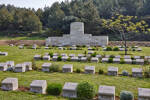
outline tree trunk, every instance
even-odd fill
[[[125,50],[125,55],[127,55],[127,43],[126,38],[124,42]]]

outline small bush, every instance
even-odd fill
[[[120,100],[133,100],[134,98],[133,94],[131,92],[127,91],[122,91],[120,94]]]
[[[87,46],[85,45],[81,46],[84,48]]]
[[[86,100],[93,99],[94,95],[95,95],[95,91],[93,90],[95,90],[93,85],[92,85],[87,82],[84,82],[80,83],[77,87],[77,95],[79,99],[80,97],[80,100],[83,100],[81,99]]]
[[[122,72],[123,77],[124,76],[128,76],[130,74],[125,70],[123,71]]]
[[[144,77],[146,78],[150,78],[150,67],[146,68],[144,70]]]
[[[32,69],[34,70],[38,70],[38,66],[37,68],[36,63],[34,59],[32,61]]]
[[[146,78],[150,78],[150,72],[149,71],[145,71],[144,74],[145,79]]]
[[[136,51],[136,49],[134,48],[132,48],[132,51]]]
[[[96,57],[97,53],[95,51],[92,55],[91,53],[91,57]]]
[[[133,59],[132,64],[136,64],[136,61],[134,60]]]
[[[111,63],[113,63],[113,58],[109,58],[108,62]]]
[[[121,59],[120,64],[125,64],[125,63],[124,59]]]
[[[59,66],[57,65],[54,65],[50,66],[50,72],[59,72]]]
[[[99,69],[99,74],[104,74],[104,71],[101,69]]]
[[[87,51],[84,51],[85,56],[87,53]]]
[[[50,57],[53,57],[53,53],[51,52],[49,53]]]
[[[68,58],[67,61],[71,61],[71,58]]]
[[[58,56],[57,61],[61,61],[62,60],[62,56]]]
[[[115,56],[114,55],[110,55],[110,58],[114,58]]]
[[[112,47],[108,47],[107,46],[106,51],[112,51]]]
[[[60,94],[62,91],[62,85],[61,84],[51,83],[53,84],[49,84],[46,91],[47,91],[47,94],[54,95],[60,95]]]
[[[78,67],[76,70],[76,73],[81,73],[81,71]]]
[[[144,62],[145,65],[148,65],[149,63],[146,59]]]
[[[119,51],[119,48],[118,47],[114,47],[113,50],[114,51]]]

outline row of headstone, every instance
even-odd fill
[[[129,50],[134,51],[142,51],[142,48],[134,48],[128,49],[127,47],[128,52]],[[125,48],[119,47],[118,46],[119,51],[125,51]],[[106,46],[104,49],[103,47],[103,51],[107,51],[107,50]]]
[[[96,54],[96,57],[99,58],[111,58],[113,56],[113,58],[120,58],[129,59],[133,58],[131,59],[150,59],[150,56],[144,56],[145,57],[143,58],[143,56],[135,56],[126,55],[123,57],[119,55],[114,55],[116,56],[111,55],[105,55],[103,56],[99,54]],[[74,54],[69,54],[63,53],[59,54],[57,53],[53,53],[53,56],[60,56],[64,57],[62,56],[75,57],[80,57],[78,58],[83,57],[91,57],[91,53],[92,54],[95,52],[93,51],[87,51],[89,52],[85,55],[86,54],[76,54],[78,55]],[[49,53],[45,53],[45,55],[49,55]],[[40,56],[41,56],[41,55],[40,54]]]
[[[8,56],[8,52],[1,52],[0,50],[0,56]]]
[[[115,100],[115,86],[99,86],[98,93],[98,100]],[[72,98],[77,98],[77,89],[78,83],[66,82],[63,87],[62,91],[62,95],[63,97]],[[30,92],[37,93],[46,94],[47,85],[47,81],[45,80],[33,80],[31,84],[30,85]],[[1,88],[2,90],[11,91],[17,90],[19,86],[18,85],[18,79],[16,78],[8,78],[4,79],[1,83]],[[148,88],[138,88],[138,100],[150,100],[150,89]]]
[[[142,68],[132,68],[132,76],[135,77],[143,77],[143,72]],[[73,65],[71,64],[65,64],[62,68],[62,72],[65,73],[73,73]],[[108,75],[113,76],[117,76],[118,74],[118,67],[108,67]],[[95,74],[95,66],[85,66],[84,72],[85,71],[84,73],[89,74]],[[50,63],[44,63],[42,66],[42,71],[47,72],[51,71],[50,70],[50,67],[53,65]]]
[[[32,62],[25,62],[20,64],[16,64],[15,66],[14,61],[8,61],[4,63],[0,63],[0,71],[9,71],[20,72],[24,72],[32,70]]]
[[[68,61],[69,58],[69,61],[78,61],[85,62],[91,60],[89,61],[94,62],[96,62],[97,63],[101,61],[102,63],[109,62],[109,60],[110,56],[108,55],[105,56],[105,58],[100,58],[103,56],[99,55],[96,55],[96,57],[90,57],[90,59],[89,58],[89,57],[83,55],[85,54],[78,54],[78,56],[75,56],[75,54],[70,54],[68,57],[67,54],[63,53],[62,55],[61,53],[61,60],[64,61]],[[123,60],[125,64],[132,64],[132,63],[140,65],[144,65],[145,59],[143,59],[139,56],[134,56],[134,57],[133,61],[130,56],[124,56],[124,59],[121,59]],[[57,53],[54,53],[53,57],[51,59],[50,55],[47,55],[49,54],[43,56],[43,57],[40,55],[35,55],[34,58],[36,60],[42,60],[40,59],[51,61],[49,60],[56,61],[57,61],[58,57],[59,57]],[[121,60],[120,56],[115,56],[115,58],[112,58],[112,63],[119,63],[117,64],[121,63]],[[150,63],[150,59],[148,59],[149,64]]]
[[[123,60],[125,64],[134,64],[132,63],[140,65],[144,65],[145,60],[143,59],[133,59],[135,60],[129,59],[122,59]],[[112,60],[112,63],[119,63],[117,64],[121,63],[121,59],[120,58],[112,58],[113,62]],[[103,63],[108,62],[109,62],[109,58],[102,58],[101,62]],[[148,61],[150,61],[149,59]]]

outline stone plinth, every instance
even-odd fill
[[[115,87],[113,86],[101,86],[99,87],[98,96],[98,100],[115,100]]]
[[[150,100],[150,89],[148,88],[138,88],[138,100]]]
[[[84,34],[84,23],[80,22],[73,22],[72,24],[71,22],[70,29],[70,34],[64,35],[61,37],[50,37],[46,39],[46,45],[56,45],[56,46],[60,45],[64,46],[69,45],[69,46],[74,45],[85,45],[100,46],[104,46],[105,44],[105,47],[108,43],[108,36],[92,36],[92,34]],[[76,50],[77,48],[75,47],[70,48]]]
[[[45,94],[46,92],[47,84],[46,80],[36,80],[32,81],[32,83],[30,85],[30,92],[38,93]]]
[[[108,62],[109,58],[102,58],[101,62],[102,60],[102,63]]]
[[[34,60],[41,60],[41,55],[35,55],[34,58]]]
[[[63,57],[68,55],[66,53],[62,53],[61,56]]]
[[[143,72],[142,68],[132,68],[132,76],[135,77],[143,77]]]
[[[96,57],[92,57],[91,60],[91,62],[95,62],[98,63],[99,61],[100,60]]]
[[[52,59],[52,61],[57,61],[58,56],[53,56]]]
[[[73,71],[73,65],[69,64],[65,64],[62,69],[63,72],[66,73],[72,73]]]
[[[54,53],[53,56],[58,56],[58,53]]]
[[[124,62],[127,64],[132,64],[132,59],[124,59]]]
[[[83,57],[80,59],[82,62],[86,62],[88,60],[87,57]]]
[[[18,79],[16,78],[7,78],[3,80],[1,84],[1,89],[4,90],[8,91],[12,90],[13,91],[18,89]]]
[[[95,66],[85,66],[85,73],[88,74],[95,74]]]
[[[75,54],[69,54],[69,57],[75,57]]]
[[[62,59],[62,61],[67,61],[69,57],[67,56],[63,56]]]
[[[49,55],[45,55],[44,57],[43,55],[43,60],[48,60],[49,61],[50,60],[50,56]]]
[[[64,97],[73,98],[77,98],[77,87],[78,83],[76,83],[66,82],[63,88],[62,96]]]
[[[24,62],[25,68],[26,66],[26,71],[31,71],[32,69],[32,62]]]
[[[120,58],[113,58],[113,63],[118,63],[119,65],[120,61]]]
[[[42,71],[45,72],[49,72],[50,70],[50,66],[53,64],[49,63],[44,63],[42,66]]]
[[[84,54],[78,54],[78,58],[84,57]]]
[[[136,61],[136,64],[143,65],[144,65],[144,59],[136,59],[135,63]]]
[[[7,71],[8,66],[7,65],[6,63],[0,63],[0,71]]]
[[[118,74],[118,67],[109,67],[108,70],[108,75],[113,76],[117,76]]]
[[[5,56],[9,55],[8,54],[8,52],[0,52],[0,55]]]
[[[14,67],[15,63],[14,65],[14,61],[7,61],[6,63],[8,67]]]
[[[131,56],[127,55],[123,57],[125,58],[123,59],[131,59]]]
[[[71,57],[71,61],[79,61],[79,58],[77,57]]]
[[[115,58],[121,58],[121,56],[120,55],[116,55]]]
[[[14,72],[25,72],[26,70],[26,68],[24,64],[17,64],[14,69]]]
[[[134,56],[134,59],[140,59],[142,57],[140,56]]]
[[[103,57],[100,55],[96,55],[96,57],[100,59],[101,58]]]
[[[88,51],[88,54],[93,54],[95,52],[93,51]]]

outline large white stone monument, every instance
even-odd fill
[[[53,45],[57,46],[62,45],[62,46],[69,45],[93,45],[102,46],[106,46],[108,43],[108,36],[92,36],[92,34],[84,34],[84,23],[80,22],[73,22],[72,24],[71,22],[70,30],[70,34],[67,35],[63,35],[63,37],[48,37],[46,40],[46,46]]]

